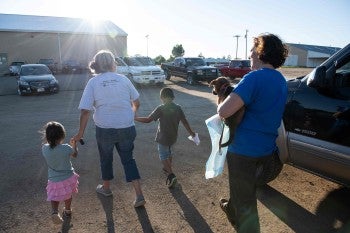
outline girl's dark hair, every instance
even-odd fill
[[[160,92],[160,97],[163,98],[167,98],[174,99],[175,97],[174,98],[174,94],[172,90],[173,89],[167,88],[162,88]]]
[[[283,43],[281,39],[277,36],[273,34],[267,33],[258,36],[258,37],[254,38],[254,47],[255,51],[257,54],[259,59],[265,63],[271,64],[274,68],[278,68],[283,65],[288,55],[288,49],[287,45]]]
[[[43,139],[45,139],[50,146],[50,148],[53,148],[57,146],[60,142],[60,141],[64,139],[66,135],[66,132],[63,125],[58,122],[52,121],[50,122],[49,122],[44,126],[44,130],[42,131],[44,135]]]

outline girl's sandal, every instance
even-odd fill
[[[62,215],[62,216],[66,218],[70,218],[72,214],[72,210],[67,210],[64,208]]]

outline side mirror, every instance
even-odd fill
[[[318,88],[322,88],[326,87],[326,67],[324,66],[318,66],[320,67],[316,67],[308,76],[307,84],[309,87]]]

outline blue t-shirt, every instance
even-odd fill
[[[246,108],[244,116],[236,131],[234,141],[228,146],[228,151],[233,153],[251,157],[259,157],[268,155],[272,153],[276,147],[276,139],[278,135],[277,129],[280,125],[287,97],[287,87],[286,80],[281,73],[274,69],[262,68],[262,69],[250,72],[249,74],[245,75],[234,90],[234,92],[240,96],[244,103]]]
[[[62,181],[69,178],[73,175],[74,169],[71,162],[71,156],[70,156],[74,151],[74,149],[68,144],[60,144],[53,148],[50,148],[49,144],[44,144],[42,147],[42,153],[47,163],[48,167],[48,180],[52,181],[53,182],[57,182]]]

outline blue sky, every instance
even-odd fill
[[[241,35],[238,39],[238,58],[245,58],[246,46],[245,34],[248,29],[247,45],[248,55],[252,42],[252,38],[263,32],[277,33],[285,42],[328,46],[343,47],[350,43],[350,1],[346,0],[248,0],[135,0],[100,0],[96,1],[84,0],[0,0],[0,13],[86,18],[91,20],[98,19],[110,20],[125,31],[128,35],[128,55],[141,54],[146,56],[148,40],[148,54],[151,58],[162,54],[166,59],[170,56],[172,48],[177,44],[182,44],[185,51],[185,56],[197,56],[201,53],[206,57],[221,57],[230,55],[233,59],[236,55],[237,39],[234,35]]]

